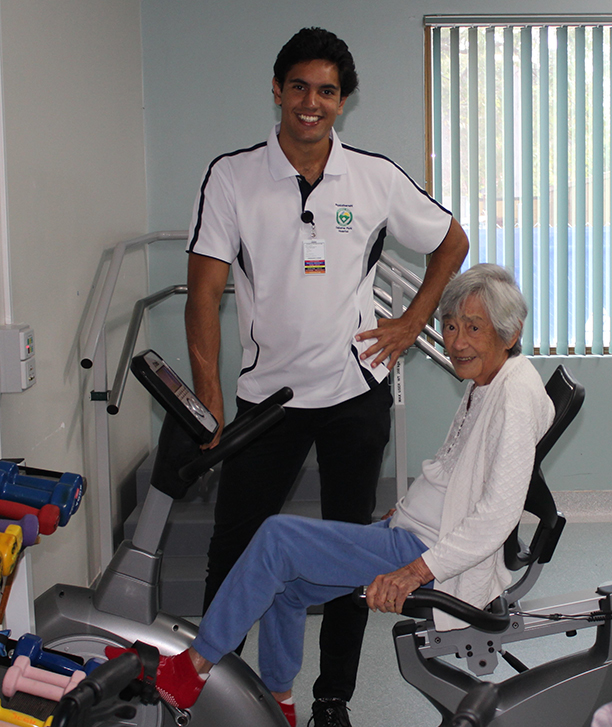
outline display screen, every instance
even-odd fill
[[[176,375],[173,371],[165,366],[161,366],[156,372],[159,377],[170,389],[175,394],[183,385],[180,379]]]

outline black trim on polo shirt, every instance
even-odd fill
[[[235,156],[239,154],[253,152],[267,145],[267,142],[261,142],[249,148],[244,148],[220,155],[211,162],[209,166],[200,188],[200,197],[198,207],[197,221],[194,227],[194,231],[192,239],[189,244],[187,252],[191,252],[193,248],[197,243],[201,226],[205,195],[204,191],[208,183],[213,168],[222,158]]]
[[[351,344],[351,352],[355,358],[358,363],[359,368],[366,382],[370,389],[374,389],[379,383],[372,373],[365,368],[360,361],[358,352],[355,346]]]
[[[257,365],[260,352],[260,347],[256,340],[255,340],[253,336],[253,332],[254,322],[251,326],[250,335],[251,339],[255,345],[257,350],[256,353],[255,358],[251,366],[243,368],[239,373],[239,377],[255,369],[256,365]]]
[[[323,171],[318,179],[311,185],[306,179],[303,175],[297,175],[298,183],[302,199],[302,213],[305,209],[306,201],[311,193],[322,180],[323,178]]]
[[[366,275],[369,273],[372,268],[376,265],[380,258],[383,250],[384,242],[386,235],[386,226],[381,229],[377,238],[370,252],[368,259]]]
[[[400,171],[403,175],[409,179],[418,191],[427,197],[443,211],[452,216],[452,212],[450,211],[435,199],[409,176],[403,168],[391,159],[382,154],[371,152],[353,147],[343,143],[342,146],[345,150],[350,151],[367,156],[384,160],[390,163]]]
[[[248,278],[246,271],[246,269],[244,263],[244,256],[242,242],[241,240],[239,251],[237,257],[237,261],[240,267],[247,278]]]

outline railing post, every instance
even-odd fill
[[[407,428],[404,383],[404,358],[402,354],[395,365],[393,372],[394,408],[395,452],[396,482],[397,499],[398,501],[407,493]],[[394,318],[401,317],[403,310],[403,289],[394,282],[391,286],[392,298],[392,313]]]
[[[98,562],[94,562],[93,575],[97,576],[97,572],[102,572],[111,560],[113,553],[112,496],[111,485],[110,444],[108,415],[106,411],[108,394],[105,331],[103,326],[93,360],[93,390],[92,395],[94,410],[94,418],[96,453],[96,487],[98,502],[99,553],[96,554]]]

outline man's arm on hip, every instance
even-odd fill
[[[435,310],[445,287],[451,278],[459,269],[468,252],[469,244],[466,234],[457,221],[452,217],[449,229],[443,241],[432,254],[420,289],[403,315],[396,319],[379,319],[378,328],[362,332],[356,336],[356,340],[377,339],[361,356],[362,360],[378,354],[371,364],[373,369],[389,357],[388,367],[392,369],[402,352],[412,345]]]

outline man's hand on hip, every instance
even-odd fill
[[[405,314],[399,319],[379,319],[378,328],[364,331],[356,335],[356,340],[361,341],[375,339],[374,343],[359,357],[364,360],[376,355],[370,366],[375,368],[389,357],[388,368],[392,370],[399,357],[413,344],[422,329],[415,325],[411,317]]]

